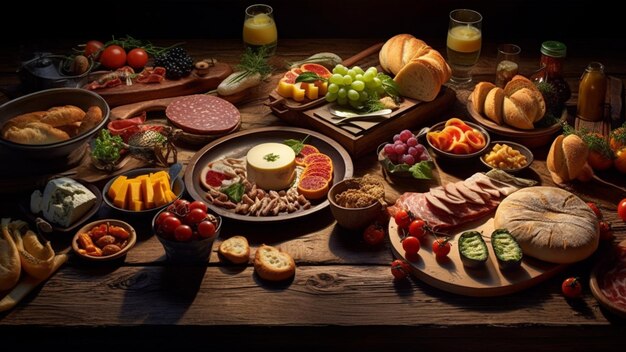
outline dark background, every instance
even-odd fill
[[[625,15],[607,0],[589,1],[569,0],[466,1],[382,0],[375,1],[337,0],[298,1],[294,0],[262,0],[273,6],[280,38],[321,38],[326,37],[383,39],[402,32],[410,33],[437,46],[444,45],[449,13],[454,8],[472,8],[482,13],[484,18],[483,26],[484,40],[496,42],[514,42],[538,46],[545,39],[563,40],[572,50],[614,49],[621,52],[625,47]],[[88,2],[74,3],[55,1],[39,4],[23,1],[14,4],[14,10],[4,12],[4,17],[13,16],[19,21],[17,28],[6,21],[0,24],[5,42],[10,45],[44,45],[56,40],[83,42],[89,39],[109,40],[112,35],[118,36],[130,35],[141,39],[220,38],[241,38],[244,9],[255,1],[225,0],[178,1],[148,1]]]

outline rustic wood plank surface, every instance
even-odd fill
[[[392,256],[388,243],[376,249],[366,246],[358,233],[352,233],[338,227],[328,209],[308,217],[285,223],[263,225],[226,221],[207,266],[173,266],[166,261],[163,248],[151,232],[149,218],[128,218],[138,231],[138,243],[123,260],[96,266],[74,257],[54,276],[11,311],[0,314],[0,336],[16,344],[20,332],[37,332],[38,339],[32,344],[61,343],[77,348],[104,333],[128,342],[130,347],[199,346],[220,346],[226,338],[239,341],[229,350],[243,350],[259,344],[281,346],[318,348],[324,346],[334,349],[387,349],[389,341],[412,343],[415,347],[462,346],[464,350],[482,350],[487,339],[491,348],[550,350],[584,351],[615,346],[626,331],[624,321],[602,309],[585,286],[581,301],[566,301],[560,293],[560,283],[565,276],[579,275],[585,283],[596,260],[606,255],[606,243],[592,257],[567,269],[563,274],[529,289],[509,296],[484,299],[459,296],[430,287],[414,279],[406,282],[394,282],[388,270]],[[320,51],[331,51],[347,58],[381,40],[306,39],[282,41],[272,63],[277,69],[270,80],[252,91],[238,106],[242,116],[242,129],[284,125],[263,103],[281,75],[285,62],[303,58]],[[256,276],[251,265],[235,266],[222,262],[215,251],[221,241],[233,235],[246,235],[254,250],[263,243],[277,245],[292,254],[298,266],[295,278],[287,283],[269,284]],[[600,174],[602,178],[620,186],[621,190],[596,181],[586,184],[574,183],[572,190],[586,200],[597,201],[606,219],[616,226],[616,240],[626,239],[626,228],[615,212],[617,202],[626,196],[624,177],[613,171]],[[386,198],[391,203],[404,191],[426,191],[430,186],[464,178],[482,169],[479,164],[466,166],[438,163],[434,181],[426,182],[402,179],[387,179]],[[598,60],[604,63],[609,74],[622,80],[626,77],[626,65],[617,56],[569,57],[564,68],[574,96],[567,105],[574,110],[579,77],[589,61]],[[241,43],[233,40],[189,41],[187,47],[194,58],[214,57],[223,62],[236,63],[241,52]],[[8,91],[18,80],[14,74],[18,55],[9,48],[0,51],[0,87]],[[476,81],[494,79],[495,46],[486,43],[479,63],[473,72]],[[535,149],[535,161],[530,169],[520,175],[538,180],[545,185],[553,185],[545,165],[547,147]],[[370,153],[354,160],[356,176],[368,174],[384,175],[374,155]],[[450,111],[437,118],[441,120],[454,116],[469,118],[465,106],[469,90],[457,90],[457,100]],[[522,73],[528,74],[538,68],[539,50],[528,48],[522,58]],[[19,216],[13,202],[24,193],[0,200],[2,215]],[[180,145],[179,160],[186,164],[198,148]],[[54,238],[55,247],[62,248],[70,241],[66,238]],[[112,216],[111,210],[103,206],[97,217]],[[360,65],[367,66],[376,63],[375,58],[368,58]],[[66,50],[73,44],[60,45],[49,50]],[[113,347],[114,341],[104,341],[104,345]],[[423,126],[407,126],[415,131]],[[432,43],[441,50],[441,43]]]

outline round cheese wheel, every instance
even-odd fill
[[[290,187],[294,180],[296,173],[295,154],[292,148],[282,143],[264,143],[251,148],[248,152],[246,158],[246,165],[247,177],[250,181],[255,183],[260,188],[264,190],[282,190]]]
[[[499,206],[495,214],[494,223],[495,228],[506,228],[516,239],[525,254],[551,263],[572,263],[585,259],[597,249],[599,241],[599,223],[597,217],[586,203],[575,195],[567,191],[553,187],[530,187],[518,191],[507,197]]]

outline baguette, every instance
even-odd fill
[[[250,248],[248,242],[246,238],[242,236],[234,236],[224,241],[223,241],[219,247],[219,253],[231,262],[236,264],[240,264],[247,263],[249,259],[250,252]]]
[[[31,122],[21,128],[13,126],[3,132],[2,138],[17,143],[24,144],[37,145],[54,143],[64,141],[70,138],[66,132],[45,123],[39,122]]]
[[[263,279],[270,281],[280,281],[285,280],[293,276],[296,268],[294,260],[288,253],[284,252],[277,248],[263,244],[262,246],[257,249],[254,260],[254,267],[257,274]]]

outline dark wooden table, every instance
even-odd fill
[[[592,265],[605,254],[605,243],[592,258],[576,264],[554,278],[524,291],[504,297],[474,298],[447,293],[416,280],[394,281],[388,266],[393,258],[388,243],[376,249],[366,246],[358,233],[350,233],[338,227],[327,209],[311,216],[286,223],[263,225],[226,221],[208,264],[201,266],[175,266],[165,261],[163,248],[150,231],[150,219],[127,218],[139,231],[139,241],[124,260],[98,265],[84,262],[74,257],[54,276],[11,311],[0,315],[0,340],[18,343],[20,333],[33,333],[26,343],[39,346],[53,344],[85,349],[116,347],[121,341],[133,348],[191,346],[204,350],[217,346],[240,351],[259,345],[273,347],[383,350],[389,348],[389,343],[402,342],[421,349],[442,347],[469,350],[553,350],[584,351],[621,346],[626,329],[624,321],[601,308],[590,292],[587,282]],[[285,125],[263,104],[281,74],[284,61],[300,59],[316,52],[331,51],[347,58],[377,42],[373,40],[283,40],[272,62],[277,68],[272,80],[255,90],[239,107],[243,120],[242,129]],[[254,249],[263,243],[279,246],[293,256],[297,264],[297,272],[293,280],[278,284],[265,283],[256,276],[251,265],[233,266],[219,260],[216,250],[221,240],[234,235],[246,235]],[[615,213],[616,204],[626,193],[592,182],[573,185],[573,191],[585,200],[597,202],[607,220],[621,227],[615,233],[617,241],[626,239],[624,224]],[[433,184],[461,179],[481,170],[478,165],[439,168],[436,181],[430,183],[389,181],[386,189],[389,202],[407,190],[425,191]],[[603,62],[612,76],[626,78],[626,64],[612,56],[568,57],[565,69],[572,91],[577,92],[578,79],[589,61],[596,60]],[[238,41],[192,41],[186,46],[195,58],[212,56],[229,63],[236,63],[242,47]],[[485,44],[482,57],[474,72],[475,81],[494,79],[495,52],[493,45]],[[1,55],[0,87],[6,87],[18,82],[13,73],[18,53],[5,49]],[[560,285],[564,277],[580,276],[585,284],[582,300],[570,302],[561,295]],[[535,149],[535,161],[526,175],[540,180],[543,185],[553,185],[545,165],[547,147]],[[382,169],[371,153],[354,161],[356,175],[382,175]],[[432,121],[455,117],[468,118],[465,104],[469,91],[459,89],[455,105]],[[522,58],[522,73],[529,73],[538,67],[538,49],[529,48]],[[622,187],[626,186],[626,178],[613,171],[602,176]],[[181,148],[179,158],[186,163],[196,150]],[[2,215],[15,213],[7,199],[2,202]],[[108,216],[108,210],[104,207],[97,216]],[[577,101],[575,93],[569,107]],[[441,43],[432,43],[441,50]],[[415,130],[423,126],[409,126]]]

